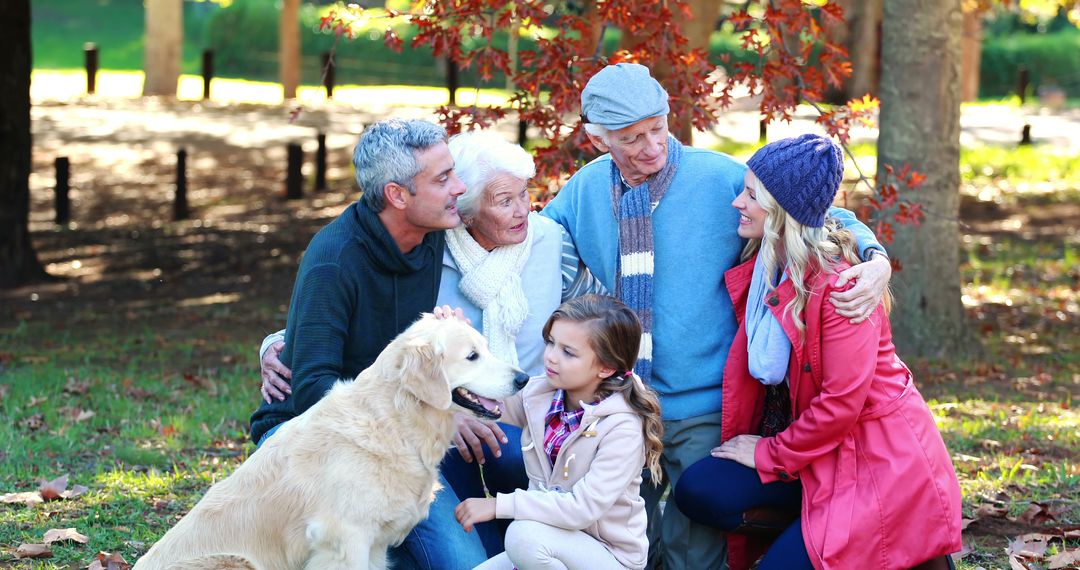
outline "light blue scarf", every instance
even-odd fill
[[[780,383],[786,378],[791,349],[791,343],[781,324],[772,313],[767,303],[767,297],[776,295],[769,292],[765,271],[763,256],[757,255],[747,301],[745,322],[748,339],[749,372],[764,385],[775,385]],[[781,283],[788,278],[785,273],[781,278]]]

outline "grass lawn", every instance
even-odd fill
[[[131,563],[181,517],[212,483],[228,475],[253,449],[246,439],[247,418],[258,403],[256,349],[262,336],[283,324],[298,257],[312,234],[353,198],[346,151],[331,149],[331,190],[289,203],[272,197],[283,176],[264,146],[219,142],[212,153],[193,146],[189,177],[194,219],[184,222],[151,221],[168,205],[172,147],[158,148],[137,137],[162,135],[133,132],[92,136],[92,145],[72,132],[60,137],[47,132],[35,137],[31,222],[37,251],[50,272],[65,279],[0,294],[0,493],[34,492],[42,482],[69,475],[68,488],[85,485],[87,492],[73,498],[34,504],[0,503],[0,568],[84,568],[99,551],[118,553]],[[1019,536],[1037,532],[1052,536],[1045,551],[1025,559],[1030,570],[1048,568],[1058,551],[1080,547],[1080,416],[1075,407],[1080,388],[1080,245],[1075,230],[1080,224],[1078,157],[1047,156],[1037,149],[1013,151],[991,147],[964,150],[963,302],[987,352],[980,359],[909,363],[949,445],[965,496],[966,545],[960,568],[1010,568],[1006,549]],[[50,222],[51,159],[60,152],[74,152],[75,209],[82,217],[77,228],[55,229]],[[16,560],[19,545],[42,542],[47,530],[75,527],[89,541],[54,543],[48,560]],[[136,100],[71,104],[70,110],[104,115],[130,105],[142,113],[156,103]],[[220,109],[178,102],[186,121],[160,121],[160,130],[194,124]],[[47,110],[49,130],[72,129],[60,103]],[[242,119],[260,127],[266,119],[249,104]],[[1035,181],[1057,179],[1049,188]],[[84,127],[97,134],[97,122]]]

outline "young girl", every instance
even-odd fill
[[[908,569],[924,563],[947,564],[944,555],[961,550],[961,500],[959,486],[949,456],[930,411],[914,385],[910,371],[896,355],[887,314],[887,300],[858,325],[841,316],[827,299],[837,287],[837,273],[857,262],[849,233],[826,226],[825,214],[836,193],[843,171],[842,151],[829,139],[814,134],[767,144],[749,160],[744,190],[732,203],[741,215],[738,235],[751,240],[744,254],[745,263],[728,271],[724,278],[741,323],[727,360],[723,384],[722,445],[683,474],[674,492],[677,507],[694,521],[738,532],[748,508],[788,508],[800,513],[770,546],[739,535],[729,535],[729,566],[734,570],[746,569],[768,547],[758,569]]]
[[[459,504],[454,514],[467,533],[475,524],[496,518],[513,519],[505,537],[505,552],[478,567],[484,570],[550,568],[603,570],[645,567],[648,549],[644,503],[639,493],[643,465],[647,465],[654,481],[659,481],[662,427],[658,398],[631,370],[637,359],[642,328],[634,312],[613,297],[589,295],[564,302],[550,317],[544,327],[546,376],[535,376],[523,390],[504,402],[503,421],[522,427],[521,443],[530,488],[490,498],[472,498]]]

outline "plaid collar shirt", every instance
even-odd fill
[[[559,389],[554,394],[551,405],[545,417],[544,448],[553,466],[563,444],[570,435],[579,428],[582,417],[584,413],[584,407],[572,412],[567,412],[565,408],[565,390]]]

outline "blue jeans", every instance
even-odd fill
[[[492,496],[529,486],[521,451],[521,428],[499,423],[509,441],[502,446],[502,457],[496,458],[485,448],[486,458],[481,481],[481,468],[476,462],[466,463],[455,449],[449,450],[440,467],[440,482],[443,487],[437,494],[426,519],[420,522],[409,534],[401,546],[391,549],[389,556],[395,570],[469,570],[503,551],[503,537],[510,520],[494,520],[476,525],[474,533],[466,533],[454,518],[454,509],[465,498],[484,497],[484,482]]]
[[[693,521],[728,531],[735,530],[743,521],[743,514],[747,509],[763,507],[797,509],[801,503],[801,484],[778,482],[762,484],[756,471],[730,460],[714,458],[710,456],[698,461],[684,472],[674,489],[674,500],[680,511]],[[813,568],[801,533],[801,523],[798,519],[788,526],[770,546],[757,568],[761,570],[782,569],[800,570]]]

